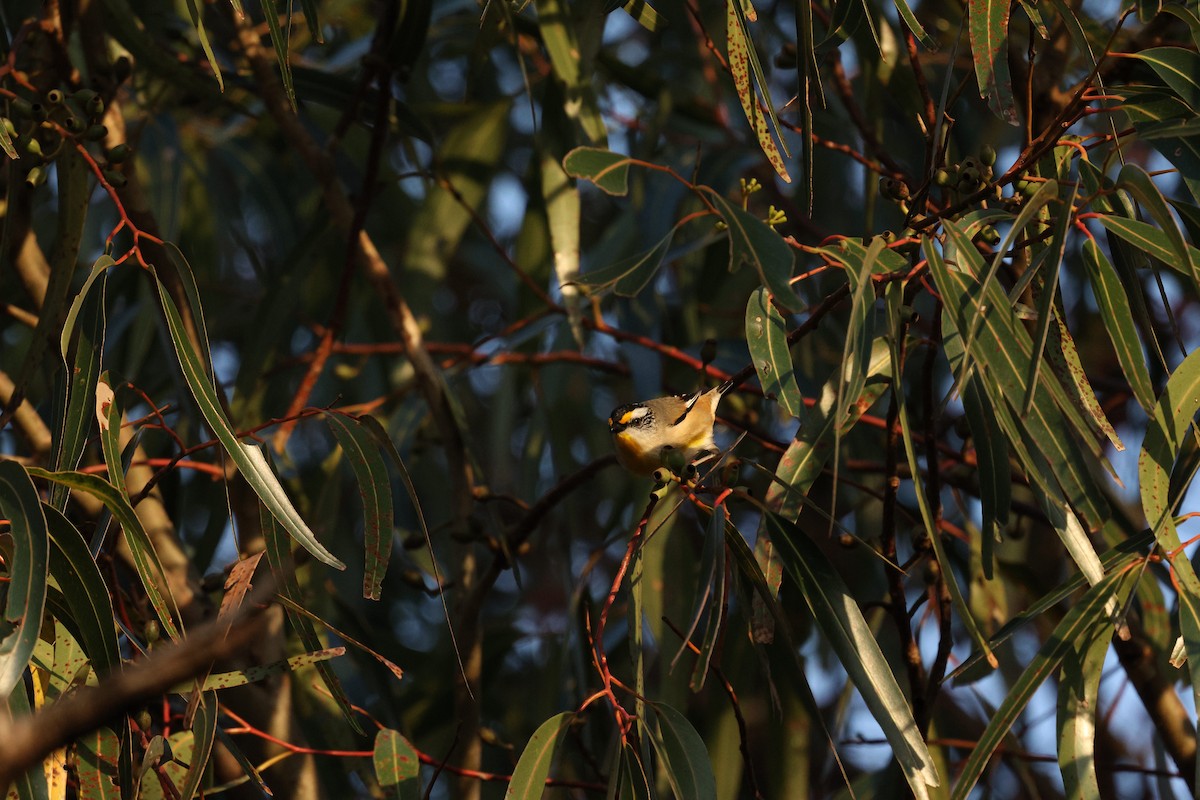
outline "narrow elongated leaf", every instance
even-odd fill
[[[1155,72],[1175,94],[1195,112],[1200,110],[1200,54],[1183,48],[1175,47],[1155,47],[1127,54],[1142,61],[1152,68]]]
[[[3,618],[6,629],[0,641],[0,697],[8,697],[20,681],[33,653],[41,627],[43,610],[46,602],[49,556],[49,539],[47,524],[37,492],[24,467],[14,461],[0,460],[0,515],[9,520],[9,533],[13,541],[12,561],[7,566],[8,583]]]
[[[868,378],[862,392],[852,406],[853,412],[837,430],[834,421],[835,403],[842,376],[834,374],[823,389],[819,404],[809,410],[795,437],[779,460],[773,480],[766,493],[766,505],[788,521],[794,522],[798,517],[803,504],[803,499],[823,469],[832,451],[835,431],[842,435],[849,431],[886,390],[888,385],[886,378],[891,376],[891,362],[887,345],[881,340],[876,340],[867,370]],[[761,536],[766,528],[760,528]]]
[[[297,108],[288,48],[288,40],[280,24],[280,11],[276,0],[260,0],[264,16],[267,23],[285,91],[293,109]],[[286,7],[289,27],[291,5],[289,1]],[[214,62],[214,70],[217,68]],[[218,83],[220,78],[218,72]]]
[[[846,272],[851,290],[851,307],[844,344],[841,364],[842,382],[838,389],[838,403],[834,414],[839,430],[854,413],[854,402],[843,408],[842,403],[847,399],[854,401],[859,397],[868,378],[874,338],[874,306],[876,298],[873,282],[870,277],[880,253],[886,249],[886,243],[883,237],[875,237],[860,262],[856,264],[848,262]]]
[[[1039,211],[1058,196],[1058,183],[1052,179],[1045,182],[1026,203],[997,248],[996,255],[981,282],[985,292],[992,286],[1003,263],[1004,256],[1029,224],[1036,219]],[[983,305],[977,305],[965,341],[965,357],[959,370],[956,387],[966,378],[973,365],[974,353],[973,349],[979,326],[983,320]],[[971,233],[965,229],[962,236],[969,240]],[[973,253],[971,260],[976,260]],[[986,295],[981,293],[980,298]]]
[[[1184,265],[1180,260],[1178,251],[1165,231],[1150,224],[1114,214],[1101,216],[1097,219],[1103,226],[1137,249],[1191,278],[1190,274],[1184,271]],[[1200,250],[1187,245],[1188,252],[1194,261],[1200,261]]]
[[[382,581],[386,573],[391,553],[393,521],[393,504],[390,479],[385,464],[372,435],[361,427],[355,419],[339,414],[327,413],[325,417],[338,442],[350,463],[356,477],[363,506],[364,524],[364,547],[366,559],[363,588],[363,597],[376,601],[380,598]]]
[[[978,781],[996,749],[1009,733],[1037,689],[1058,667],[1062,660],[1081,638],[1102,625],[1111,626],[1111,618],[1107,610],[1114,597],[1127,592],[1133,586],[1126,573],[1114,573],[1087,591],[1077,604],[1070,609],[1008,692],[1000,706],[992,715],[987,726],[970,752],[951,795],[952,800],[966,800]]]
[[[568,152],[563,161],[564,168],[568,175],[588,180],[609,195],[622,196],[628,194],[628,169],[632,160],[627,156],[602,148],[579,146]]]
[[[294,605],[303,603],[303,596],[295,574],[295,567],[288,539],[278,523],[265,507],[260,505],[260,520],[268,562],[279,587],[279,593]],[[363,732],[344,688],[328,661],[318,661],[314,666],[349,725],[359,734]],[[285,603],[285,612],[305,651],[311,652],[323,649],[324,645],[309,618]]]
[[[767,514],[772,538],[782,556],[788,573],[795,581],[824,636],[883,731],[914,794],[920,798],[928,797],[928,788],[941,785],[936,768],[914,719],[909,705],[870,628],[844,582],[822,551],[812,543],[804,533],[775,514]]]
[[[1017,125],[1018,121],[1012,87],[1008,59],[1008,31],[1010,4],[1007,0],[968,0],[969,36],[972,48],[976,75],[981,96],[986,98],[993,113],[1011,125]]]
[[[198,4],[198,0],[186,0],[187,8],[200,43],[211,68],[220,90],[224,91],[224,84],[221,69],[213,50],[202,17],[202,9]]]
[[[172,640],[179,640],[180,633],[174,620],[178,613],[178,607],[170,590],[162,565],[147,533],[125,496],[110,483],[94,475],[68,471],[52,472],[31,467],[31,475],[89,494],[104,504],[121,526],[129,546],[135,567],[163,629]]]
[[[193,745],[186,776],[180,791],[181,800],[191,800],[199,790],[206,773],[218,725],[219,701],[215,692],[205,692],[197,708],[192,727]]]
[[[1159,225],[1171,245],[1178,260],[1178,268],[1191,279],[1193,288],[1200,291],[1200,260],[1193,257],[1193,248],[1189,247],[1177,222],[1160,190],[1146,171],[1135,164],[1127,164],[1121,169],[1116,182],[1118,187],[1126,190],[1135,197]]]
[[[790,183],[791,179],[767,122],[767,118],[760,109],[751,75],[756,62],[756,56],[746,28],[746,23],[740,0],[727,0],[726,7],[728,61],[740,103],[761,148],[774,169],[783,180]],[[778,122],[769,106],[770,101],[765,84],[760,83],[775,130],[779,131]]]
[[[558,160],[547,151],[541,158],[541,187],[547,215],[554,260],[554,271],[568,314],[568,319],[577,344],[582,348],[584,344],[582,329],[582,299],[575,283],[580,271],[580,231],[581,211],[579,191]]]
[[[1030,623],[1043,618],[1044,614],[1084,587],[1086,582],[1082,573],[1076,573],[1061,584],[1038,599],[1007,622],[988,640],[993,651],[1007,641],[1018,631]],[[1146,552],[1154,545],[1154,535],[1149,531],[1144,531],[1138,535],[1122,542],[1101,555],[1102,570],[1108,575],[1124,571],[1137,562],[1145,559]],[[955,681],[956,685],[969,683],[983,676],[976,668],[983,657],[981,653],[975,653],[945,677],[944,681]]]
[[[91,428],[96,384],[99,377],[105,330],[105,285],[104,272],[111,260],[103,255],[96,263],[68,312],[59,346],[67,376],[65,383],[66,395],[51,466],[54,470],[75,469],[82,457]],[[65,509],[68,496],[67,488],[54,484],[51,490],[51,505],[60,510]],[[75,350],[73,362],[69,360],[72,342]],[[99,288],[93,292],[90,287],[98,280]]]
[[[747,344],[764,393],[769,398],[774,399],[792,416],[800,416],[803,411],[803,402],[797,382],[787,341],[786,322],[771,302],[769,292],[765,287],[757,290],[751,295],[746,312],[746,328]]]
[[[1065,391],[1052,374],[1042,374],[1034,390],[1036,395],[1027,417],[1006,416],[1000,406],[1006,402],[1019,410],[1025,399],[1032,342],[997,285],[981,287],[971,275],[981,272],[982,260],[953,220],[945,223],[949,243],[953,245],[962,271],[950,272],[935,246],[925,248],[937,287],[944,299],[947,339],[953,338],[952,332],[978,328],[979,334],[973,352],[983,370],[986,386],[1001,419],[1014,425],[1007,436],[1013,445],[1025,438],[1038,444],[1029,463],[1022,463],[1026,470],[1037,472],[1051,486],[1059,485],[1074,507],[1081,511],[1089,529],[1097,528],[1106,517],[1107,501],[1085,466],[1088,458],[1101,463],[1104,457],[1080,411],[1070,404]],[[959,375],[965,374],[961,362],[951,361]],[[955,346],[961,354],[961,343]]]
[[[550,718],[541,724],[527,743],[518,761],[505,795],[505,800],[539,800],[545,791],[545,783],[558,748],[574,717],[573,712],[563,712]]]
[[[1200,350],[1195,350],[1177,367],[1159,398],[1145,436],[1139,459],[1139,476],[1143,511],[1163,551],[1172,555],[1173,576],[1179,595],[1180,625],[1196,702],[1200,703],[1200,580],[1183,550],[1173,516],[1184,486],[1172,491],[1171,469],[1183,447],[1185,437],[1194,436],[1193,421],[1200,406]]]
[[[980,629],[959,585],[956,574],[941,539],[941,532],[937,527],[921,477],[918,455],[913,441],[903,383],[899,344],[901,287],[893,283],[888,299],[889,325],[893,335],[888,337],[892,356],[892,372],[899,377],[893,387],[893,400],[896,405],[906,457],[915,494],[927,537],[932,546],[944,580],[961,620],[969,635],[994,668],[999,663],[991,652],[984,635]]]
[[[655,10],[646,0],[625,0],[622,8],[649,32],[654,33],[666,28],[667,20],[659,14]]]
[[[655,703],[650,706],[656,713],[658,721],[658,733],[651,740],[664,763],[666,775],[677,797],[692,800],[716,800],[716,786],[708,751],[696,730],[683,714],[665,703]]]
[[[894,0],[894,4],[905,25],[926,49],[935,52],[939,49],[937,41],[927,33],[908,4],[906,0]]]
[[[49,564],[50,573],[57,581],[70,609],[72,617],[79,631],[79,638],[97,675],[101,678],[119,667],[120,657],[112,601],[106,585],[81,533],[56,509],[43,504],[50,539]]]
[[[1148,413],[1154,406],[1154,387],[1150,379],[1150,372],[1146,367],[1146,355],[1134,324],[1129,300],[1111,263],[1095,240],[1088,236],[1082,249],[1088,280],[1092,285],[1092,294],[1096,299],[1096,304],[1114,350],[1122,372],[1139,403]]]
[[[963,407],[972,435],[972,442],[976,455],[976,464],[979,474],[982,524],[982,565],[984,576],[989,580],[994,577],[994,544],[1007,526],[1011,501],[1011,469],[1008,444],[1004,433],[991,409],[991,401],[980,388],[980,382],[973,379],[968,381],[962,392]]]
[[[1105,436],[1117,452],[1125,450],[1124,445],[1104,411],[1095,392],[1088,379],[1077,348],[1058,308],[1052,307],[1053,323],[1049,330],[1048,345],[1045,354],[1045,358],[1077,407],[1087,412],[1087,419],[1094,423],[1094,430],[1098,436]]]
[[[715,192],[710,192],[709,196],[713,204],[728,227],[730,246],[730,271],[736,270],[743,263],[749,263],[757,271],[764,286],[768,288],[779,305],[789,311],[799,311],[804,305],[791,288],[790,282],[794,265],[794,257],[788,244],[767,224]]]
[[[1062,210],[1055,216],[1051,243],[1047,251],[1048,275],[1043,282],[1043,287],[1039,298],[1037,332],[1034,340],[1027,381],[1028,388],[1026,393],[1023,414],[1028,414],[1034,397],[1040,371],[1041,362],[1044,355],[1051,325],[1054,321],[1054,304],[1058,282],[1058,274],[1067,243],[1067,236],[1073,217],[1071,212],[1078,189],[1076,184],[1071,190]]]
[[[1112,638],[1112,625],[1103,621],[1090,631],[1083,634],[1064,658],[1059,688],[1057,725],[1059,748],[1059,763],[1064,782],[1065,796],[1085,800],[1099,800],[1100,794],[1096,771],[1095,735],[1099,700],[1099,688],[1104,663]]]
[[[723,505],[717,504],[708,522],[701,559],[701,591],[697,592],[696,606],[693,610],[693,619],[698,622],[702,615],[707,615],[702,642],[693,668],[689,686],[696,693],[704,687],[712,659],[724,628],[726,600],[726,552],[725,533],[726,511]]]
[[[536,0],[538,25],[555,75],[564,86],[567,97],[564,108],[569,117],[578,119],[587,137],[593,142],[603,144],[606,139],[606,128],[597,108],[595,94],[590,81],[590,74],[582,68],[581,49],[569,6],[561,0]]]
[[[394,787],[417,778],[420,770],[419,756],[409,741],[397,731],[385,727],[376,734],[373,752],[373,760],[376,778],[381,786],[387,788]]]
[[[344,655],[345,647],[333,647],[314,652],[301,654],[262,665],[248,667],[239,670],[212,674],[205,679],[202,689],[206,693],[250,684],[280,675],[307,666]],[[188,692],[194,687],[191,681],[172,686],[172,692],[183,693]]]
[[[345,565],[321,544],[294,508],[266,460],[259,446],[240,441],[227,421],[207,372],[204,361],[190,343],[182,318],[164,284],[155,277],[161,303],[166,315],[170,336],[186,382],[203,416],[247,481],[266,506],[292,536],[319,560],[338,569],[345,569]]]

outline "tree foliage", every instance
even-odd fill
[[[552,0],[457,2],[13,0],[0,11],[0,145],[5,159],[0,274],[0,638],[0,790],[13,797],[585,797],[1190,796],[1196,787],[1195,687],[1200,685],[1200,584],[1188,548],[1200,375],[1193,318],[1200,289],[1200,12],[1194,2],[816,0],[810,3]],[[715,459],[641,480],[618,469],[605,419],[614,406],[726,382]]]

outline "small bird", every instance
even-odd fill
[[[732,388],[734,382],[728,381],[715,388],[623,405],[614,410],[608,420],[619,462],[628,470],[639,475],[652,475],[659,467],[670,466],[669,462],[687,466],[702,457],[717,452],[712,437],[717,407],[723,395]]]

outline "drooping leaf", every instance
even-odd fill
[[[211,45],[202,16],[202,9],[198,4],[198,0],[187,0],[187,8],[200,43],[216,80],[220,90],[224,92],[224,84],[221,69]]]
[[[71,471],[52,472],[31,467],[30,475],[66,486],[71,489],[89,494],[104,504],[121,526],[130,549],[135,568],[163,629],[171,640],[178,640],[181,634],[174,620],[178,615],[178,606],[172,594],[163,568],[149,536],[125,495],[110,483],[97,476]]]
[[[739,0],[727,0],[726,5],[728,59],[736,90],[744,112],[763,152],[778,175],[786,182],[790,183],[791,179],[767,122],[767,116],[760,110],[757,95],[751,77],[757,58],[747,31],[745,18]],[[775,130],[779,130],[765,85],[760,82],[759,87],[763,92]]]
[[[99,569],[88,548],[82,534],[56,509],[43,504],[51,547],[49,553],[49,570],[61,589],[71,612],[71,616],[79,631],[79,638],[97,675],[101,677],[120,667],[120,655],[111,597]]]
[[[674,791],[676,798],[687,798],[697,800],[716,800],[716,786],[708,751],[696,730],[683,714],[665,703],[656,703],[651,705],[658,719],[657,735],[650,738],[664,764],[666,776]]]
[[[598,109],[594,90],[591,83],[591,76],[582,63],[584,54],[581,45],[580,37],[571,14],[572,9],[563,0],[535,0],[539,28],[555,75],[562,84],[566,92],[565,110],[568,116],[578,119],[589,140],[602,145],[606,142],[606,128]]]
[[[512,779],[504,796],[506,800],[539,800],[545,791],[545,783],[557,751],[574,718],[573,712],[563,712],[548,719],[540,725],[524,748],[513,772]]]
[[[393,504],[390,479],[385,464],[372,435],[362,428],[354,418],[339,414],[327,413],[325,417],[355,474],[363,507],[364,531],[364,546],[366,561],[363,586],[363,597],[376,601],[380,598],[382,582],[387,570],[392,548]]]
[[[775,399],[788,414],[795,417],[803,414],[803,402],[796,379],[787,338],[786,322],[771,302],[768,290],[764,287],[757,290],[751,295],[746,312],[746,328],[747,344],[764,393],[768,398]]]
[[[296,109],[296,100],[291,68],[288,44],[288,37],[284,32],[280,24],[280,10],[276,0],[260,0],[264,16],[267,24],[283,84],[287,96],[292,108]],[[288,25],[290,29],[291,5],[289,1],[286,7]],[[214,62],[214,70],[217,68]],[[220,81],[218,72],[218,83]]]
[[[292,606],[299,605],[304,599],[295,574],[294,562],[289,544],[290,540],[284,533],[278,523],[265,507],[260,505],[260,520],[268,562],[279,588],[280,595],[287,599],[291,605],[285,604],[285,612],[305,651],[311,652],[323,649],[324,644],[317,633],[309,617],[296,612]],[[340,679],[327,661],[318,661],[314,665],[318,674],[324,682],[331,696],[348,724],[360,735],[363,731]]]
[[[709,191],[708,196],[728,227],[730,246],[730,270],[735,270],[745,263],[751,264],[759,275],[763,285],[770,290],[776,303],[788,311],[798,311],[805,305],[796,295],[790,284],[794,265],[794,258],[791,249],[775,231],[763,221],[732,203],[717,193]]]
[[[419,776],[420,766],[419,756],[411,744],[402,734],[392,729],[383,728],[376,735],[373,753],[373,760],[376,779],[382,787],[391,788],[414,780]]]
[[[772,538],[781,553],[787,572],[794,580],[824,637],[835,653],[885,735],[912,791],[919,798],[928,797],[928,787],[940,786],[940,780],[928,749],[913,717],[910,706],[876,640],[875,636],[845,583],[824,554],[804,533],[775,514],[767,514]]]
[[[208,770],[208,764],[215,738],[218,725],[219,701],[216,693],[209,691],[202,695],[192,725],[192,747],[185,779],[180,790],[180,800],[190,800],[195,797]]]
[[[1136,58],[1149,65],[1179,99],[1190,107],[1193,111],[1200,111],[1200,54],[1183,48],[1175,47],[1156,47],[1128,53],[1129,57]]]
[[[1011,125],[1018,125],[1018,121],[1008,62],[1008,31],[1010,3],[1005,0],[968,0],[969,36],[971,42],[976,75],[981,96],[986,98],[993,113]]]
[[[1194,249],[1188,245],[1177,222],[1160,190],[1148,173],[1136,164],[1127,164],[1121,170],[1116,181],[1116,185],[1132,194],[1157,222],[1171,245],[1179,264],[1179,269],[1191,279],[1193,288],[1200,290],[1200,260],[1193,257]]]
[[[994,712],[963,766],[951,796],[951,800],[965,800],[974,788],[996,749],[1011,730],[1037,689],[1057,669],[1062,660],[1082,638],[1103,625],[1112,626],[1110,609],[1114,597],[1127,593],[1132,586],[1128,573],[1113,573],[1091,588],[1067,613],[1008,691],[999,708]]]
[[[654,247],[642,254],[599,269],[592,270],[578,277],[577,283],[597,292],[610,288],[619,296],[630,297],[637,296],[655,276],[666,258],[679,227],[673,227]]]
[[[26,469],[15,461],[0,460],[0,515],[9,521],[9,534],[13,539],[12,561],[7,566],[7,586],[0,638],[0,698],[8,697],[20,681],[33,653],[41,627],[43,610],[46,602],[49,556],[49,537],[46,520],[35,488]]]
[[[1101,797],[1096,772],[1095,736],[1099,706],[1099,687],[1105,659],[1112,639],[1112,625],[1103,620],[1092,630],[1081,635],[1063,659],[1062,674],[1059,685],[1057,728],[1059,747],[1059,764],[1066,796],[1090,800],[1097,800]]]
[[[203,416],[247,481],[266,506],[292,536],[320,561],[338,569],[344,569],[345,565],[323,546],[295,509],[268,463],[259,446],[240,441],[226,419],[207,371],[204,358],[192,346],[181,316],[164,284],[155,276],[155,280],[161,303],[166,315],[171,340],[186,382]]]

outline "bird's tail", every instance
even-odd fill
[[[715,390],[722,396],[734,388],[736,382],[733,378],[720,384]]]

